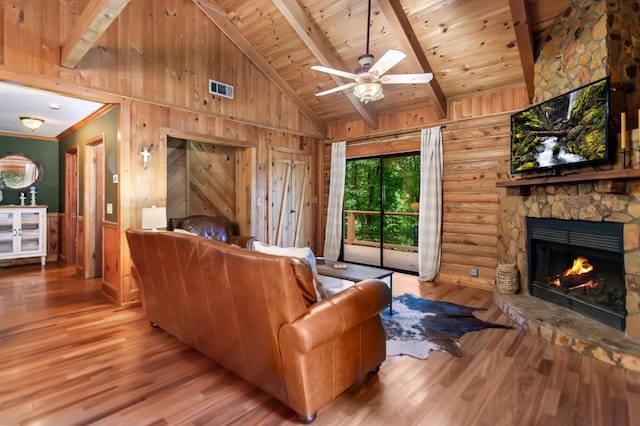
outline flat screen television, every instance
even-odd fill
[[[548,100],[522,111],[512,114],[511,121],[510,169],[512,173],[545,172],[560,173],[565,169],[607,162],[610,158],[608,127],[610,95],[610,83],[607,77]]]

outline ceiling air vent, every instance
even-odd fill
[[[235,98],[234,97],[234,87],[230,85],[210,79],[209,82],[209,92],[212,94],[217,95],[231,99]]]

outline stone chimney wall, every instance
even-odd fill
[[[611,138],[620,128],[620,111],[627,111],[627,129],[636,128],[640,105],[640,16],[639,3],[634,0],[613,0],[609,1],[575,0],[555,24],[537,37],[538,53],[535,65],[535,79],[536,91],[533,104],[543,101],[610,75],[612,89],[610,117]],[[627,294],[627,318],[626,335],[640,341],[640,181],[627,181],[623,194],[599,189],[598,182],[584,182],[533,186],[528,196],[520,195],[516,189],[500,189],[501,209],[499,216],[499,254],[502,262],[517,264],[522,281],[522,291],[527,292],[527,266],[525,224],[526,217],[552,218],[624,223],[625,279]],[[499,179],[508,178],[508,164],[498,164]],[[619,162],[614,168],[620,168]]]

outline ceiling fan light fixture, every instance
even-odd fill
[[[41,127],[44,122],[44,120],[39,118],[33,117],[21,116],[19,118],[23,126],[33,132]]]
[[[363,82],[353,87],[353,93],[361,102],[366,103],[373,101],[376,101],[383,98],[384,96],[381,83],[377,81],[371,82]]]

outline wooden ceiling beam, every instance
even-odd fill
[[[378,4],[386,18],[393,32],[397,37],[400,44],[400,48],[408,54],[407,59],[411,62],[413,67],[420,67],[423,73],[433,73],[433,69],[430,65],[426,56],[409,21],[408,17],[401,4],[400,0],[379,0]],[[438,117],[443,120],[447,115],[447,106],[446,99],[436,79],[434,73],[434,78],[428,83],[423,86],[426,94],[431,100],[432,105]]]
[[[213,1],[209,0],[192,0],[200,9],[238,48],[260,71],[288,97],[313,124],[322,136],[326,137],[327,131],[327,125],[322,119],[293,89],[271,66],[233,24],[227,17],[226,11]]]
[[[124,8],[129,4],[129,0],[92,0],[87,6],[71,32],[69,37],[62,47],[60,61],[62,66],[68,68],[74,68],[103,34],[114,20],[118,17]]]
[[[282,14],[292,27],[296,33],[303,41],[318,60],[321,65],[332,68],[345,70],[349,68],[341,59],[337,57],[330,43],[324,35],[317,27],[315,23],[311,20],[296,0],[273,0],[274,5],[279,9]],[[363,119],[372,129],[378,129],[378,115],[372,106],[363,103],[353,94],[351,90],[343,90],[342,92],[347,98]],[[330,75],[334,82],[339,86],[345,84],[344,80],[338,76]]]
[[[517,43],[526,86],[530,103],[535,95],[534,77],[535,73],[535,65],[533,36],[530,24],[530,17],[527,0],[509,0],[509,4]]]

